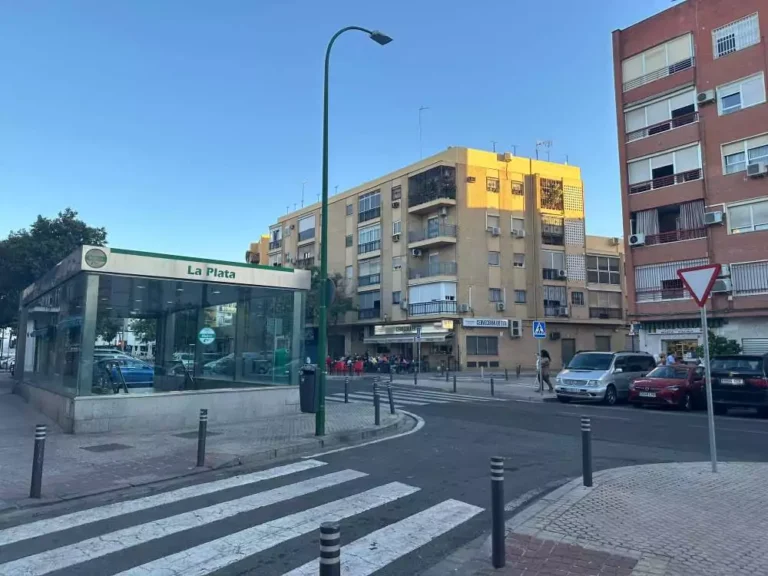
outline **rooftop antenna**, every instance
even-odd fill
[[[497,141],[493,140],[491,140],[492,145],[492,149],[495,154],[496,151],[496,147]]]
[[[419,122],[419,141],[420,155],[420,159],[423,158],[422,135],[422,113],[424,110],[428,110],[431,108],[424,106],[420,106],[418,110],[419,114],[418,118]]]
[[[516,156],[516,153],[517,145],[513,145],[515,144],[511,145],[512,151],[513,156]]]
[[[339,185],[335,185],[335,194],[338,194],[338,191]]]
[[[546,148],[547,154],[547,162],[550,158],[550,149],[552,145],[552,140],[540,140],[536,142],[536,159],[539,160],[539,148],[542,147]]]
[[[306,181],[305,181],[303,182],[302,183],[301,204],[302,209],[304,206],[304,197],[305,187]]]
[[[294,212],[297,208],[297,203],[294,203]]]

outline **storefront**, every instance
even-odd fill
[[[373,327],[373,334],[364,336],[364,341],[371,354],[380,352],[402,357],[411,360],[419,358],[425,371],[434,370],[455,369],[454,332],[454,320],[441,320],[436,322],[424,323],[377,325]]]
[[[211,421],[239,422],[261,415],[276,415],[298,411],[298,378],[304,355],[304,308],[311,275],[306,271],[96,247],[83,246],[23,292],[21,306],[17,362],[18,392],[69,432],[102,432],[114,430],[178,428],[196,423],[199,408],[209,408]],[[141,355],[125,346],[120,333],[127,328],[152,354]]]

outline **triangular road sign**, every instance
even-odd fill
[[[703,307],[707,300],[714,284],[720,272],[721,267],[719,263],[677,270],[677,275],[689,291],[699,307]]]

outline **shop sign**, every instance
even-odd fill
[[[430,334],[444,334],[448,329],[440,321],[432,324],[409,324],[387,325],[376,325],[374,328],[374,335],[404,335],[402,334],[416,335],[419,329],[423,335]]]
[[[487,318],[462,318],[462,327],[479,328],[509,328],[509,319]]]
[[[701,334],[702,332],[700,327],[692,327],[688,328],[658,328],[651,333],[661,335],[669,335],[692,334]]]
[[[208,327],[204,327],[199,331],[198,338],[201,343],[205,345],[211,344],[215,341],[216,337],[216,333],[212,328]]]
[[[187,268],[187,275],[195,276],[199,276],[220,278],[235,279],[236,275],[234,271],[228,270],[224,268],[208,266],[204,268],[188,265]]]

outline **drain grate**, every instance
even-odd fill
[[[188,432],[173,435],[173,436],[186,439],[196,439],[198,436],[198,431]],[[207,431],[206,436],[214,436],[222,434],[218,432]]]
[[[106,443],[108,444],[95,445],[93,446],[81,447],[81,449],[97,453],[128,449],[133,448],[132,446],[118,443]]]

